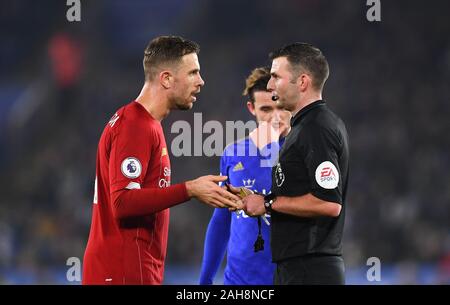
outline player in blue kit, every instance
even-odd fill
[[[227,182],[235,187],[243,187],[262,194],[270,193],[271,185],[271,167],[276,163],[279,149],[290,128],[289,121],[292,115],[276,104],[272,99],[272,94],[266,89],[270,76],[269,68],[255,68],[246,80],[246,85],[243,95],[248,96],[247,108],[255,116],[258,126],[248,137],[231,144],[225,148],[221,161],[221,174],[229,177]],[[270,215],[265,215],[263,223],[257,218],[248,217],[243,211],[232,212],[225,208],[216,208],[210,221],[206,234],[204,250],[200,279],[200,284],[213,284],[213,280],[218,270],[226,252],[227,252],[227,263],[224,274],[224,285],[247,285],[272,284],[275,266],[272,262],[271,253],[268,243],[270,236]],[[259,234],[259,227],[263,240],[267,241],[267,245],[259,248],[255,243]]]

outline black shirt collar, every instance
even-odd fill
[[[292,117],[290,122],[292,127],[296,122],[298,122],[299,121],[301,117],[302,117],[310,110],[320,106],[325,105],[325,101],[321,100],[316,100],[318,101],[313,102],[310,104],[309,104],[296,113],[294,117]]]

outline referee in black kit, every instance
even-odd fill
[[[250,216],[255,216],[270,212],[272,216],[272,228],[271,245],[273,260],[277,265],[274,277],[274,284],[345,284],[344,267],[342,256],[342,240],[345,212],[345,201],[348,177],[349,160],[348,136],[343,121],[329,109],[322,97],[322,90],[330,72],[326,58],[318,48],[306,43],[293,43],[270,54],[272,60],[271,77],[268,86],[275,100],[294,115],[291,121],[292,128],[282,147],[277,165],[273,168],[271,194],[264,197],[260,195],[250,195],[244,198],[244,210]]]

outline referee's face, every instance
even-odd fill
[[[290,65],[286,57],[284,56],[273,59],[271,70],[271,77],[268,83],[267,88],[273,95],[278,97],[277,101],[281,107],[289,111],[294,111],[296,107],[298,101],[300,97],[298,89],[295,83],[291,82],[292,74],[290,69]]]

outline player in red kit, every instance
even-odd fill
[[[95,190],[90,234],[84,257],[82,284],[159,284],[163,283],[164,265],[166,255],[170,207],[187,201],[193,197],[213,207],[225,207],[240,208],[240,202],[238,197],[218,186],[218,182],[225,181],[227,177],[209,175],[171,186],[171,172],[169,156],[162,127],[160,122],[173,109],[190,110],[204,82],[200,75],[200,68],[197,55],[200,49],[197,44],[179,37],[165,36],[153,39],[145,50],[144,61],[145,83],[140,94],[136,100],[121,108],[115,113],[106,126],[100,139],[97,153],[96,168]]]

